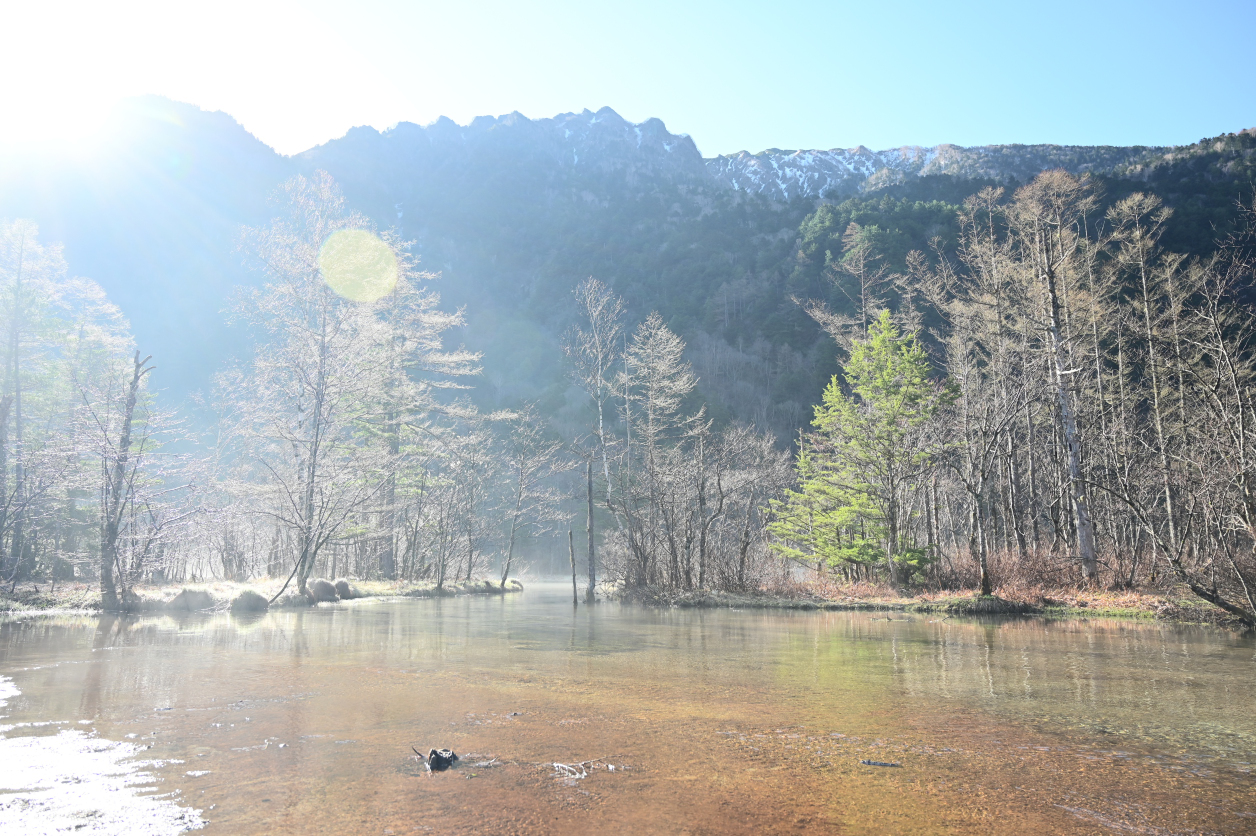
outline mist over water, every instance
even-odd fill
[[[1256,647],[1251,639],[1207,629],[1120,622],[985,621],[840,613],[646,609],[612,604],[572,608],[570,586],[555,582],[513,596],[416,601],[364,601],[236,621],[225,615],[185,618],[25,618],[0,624],[0,672],[10,679],[0,762],[37,764],[35,785],[0,781],[1,823],[34,821],[29,798],[64,817],[91,806],[92,794],[58,799],[55,788],[74,781],[98,794],[153,781],[115,813],[171,833],[206,821],[206,833],[575,832],[805,832],[986,833],[994,817],[1012,832],[1244,832],[1256,808],[1251,762],[1256,740],[1250,678]],[[409,747],[449,747],[463,757],[458,768],[428,776]],[[83,832],[118,832],[82,815]]]

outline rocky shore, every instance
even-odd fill
[[[361,599],[450,597],[473,594],[507,594],[522,591],[523,585],[517,580],[508,580],[504,586],[493,580],[480,580],[444,585],[441,589],[430,583],[412,583],[342,579],[313,579],[308,585],[312,595],[303,595],[291,589],[269,604],[282,585],[282,579],[264,579],[251,583],[215,582],[135,587],[129,590],[127,613],[182,613],[228,611],[238,614],[263,612],[269,609],[305,608]],[[14,591],[0,590],[0,614],[16,614],[34,612],[100,612],[101,608],[99,587],[93,583],[57,584],[20,584]]]

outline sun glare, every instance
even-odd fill
[[[397,283],[398,267],[395,255],[390,247],[376,235],[364,229],[345,229],[334,232],[326,240],[319,251],[319,266],[325,280],[336,293],[347,299],[358,302],[374,302],[392,292]]]
[[[72,159],[96,151],[104,139],[110,110],[116,102],[112,99],[90,98],[40,99],[35,97],[9,96],[3,101],[8,112],[22,114],[20,119],[14,119],[0,134],[0,148],[4,151],[35,152],[54,157]]]

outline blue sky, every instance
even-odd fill
[[[429,2],[294,0],[193,2],[67,3],[50,0],[6,11],[7,47],[0,55],[0,76],[21,81],[0,91],[0,142],[89,142],[90,128],[117,98],[151,92],[231,114],[262,139],[284,153],[295,153],[365,123],[382,128],[403,120],[425,124],[444,114],[463,124],[477,115],[519,111],[532,118],[609,105],[631,121],[661,117],[672,131],[690,133],[705,156],[747,149],[1002,143],[1176,144],[1256,125],[1256,1],[993,3],[883,2],[879,3]]]

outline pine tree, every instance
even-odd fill
[[[842,372],[846,385],[835,375],[826,389],[813,421],[815,431],[805,440],[798,459],[799,491],[792,491],[778,507],[773,529],[778,553],[797,558],[807,555],[833,565],[870,564],[884,560],[892,582],[898,582],[897,568],[918,568],[931,559],[926,551],[911,545],[909,499],[933,464],[938,443],[930,425],[940,403],[942,390],[929,379],[929,361],[915,334],[901,335],[887,310],[871,323],[867,340],[855,340]]]

